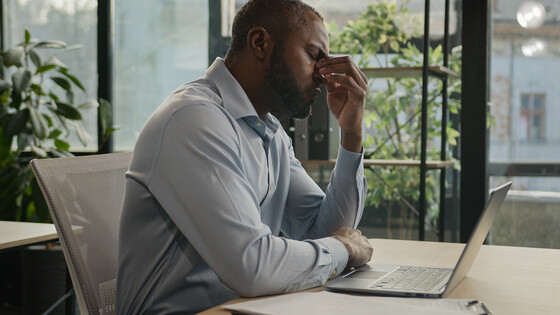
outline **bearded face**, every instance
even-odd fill
[[[319,91],[315,85],[308,89],[299,87],[298,84],[301,80],[294,75],[291,68],[284,57],[280,52],[281,49],[277,46],[272,53],[269,66],[267,67],[265,76],[266,84],[273,90],[277,97],[278,102],[271,101],[269,105],[271,113],[279,113],[286,114],[293,118],[304,119],[308,117],[311,113],[311,106],[317,99],[319,95]]]

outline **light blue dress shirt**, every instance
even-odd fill
[[[253,296],[295,291],[321,285],[330,277],[337,275],[345,268],[348,258],[344,244],[329,236],[341,226],[356,227],[361,217],[367,188],[363,172],[363,156],[340,147],[336,165],[325,193],[315,184],[295,157],[290,139],[274,116],[267,114],[264,120],[260,119],[244,91],[221,60],[217,59],[208,70],[205,77],[180,87],[169,96],[150,118],[139,135],[126,179],[126,190],[120,227],[117,290],[117,307],[120,314],[157,313],[188,313],[197,312],[240,296]],[[290,238],[280,237],[280,230]]]

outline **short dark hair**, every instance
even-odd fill
[[[282,46],[284,41],[289,34],[308,25],[308,11],[312,12],[323,21],[323,18],[313,7],[299,0],[249,0],[239,11],[235,16],[232,28],[232,40],[227,54],[230,58],[245,47],[247,42],[247,36],[250,30],[256,26],[260,26],[266,29],[278,46]]]

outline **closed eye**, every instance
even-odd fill
[[[315,62],[319,61],[319,60],[318,56],[313,53],[312,53],[308,51],[307,53],[311,60],[315,61]]]

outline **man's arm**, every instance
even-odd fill
[[[336,118],[340,127],[341,133],[341,145],[347,150],[358,153],[362,151],[362,134],[363,112],[365,105],[367,86],[368,82],[367,78],[348,55],[342,57],[326,58],[319,61],[316,65],[320,74],[324,77],[327,83],[327,102],[330,110]]]
[[[170,119],[166,127],[154,174],[148,181],[147,186],[180,231],[217,275],[223,283],[237,295],[250,296],[280,293],[308,288],[323,284],[332,274],[334,266],[346,266],[348,256],[333,253],[346,252],[345,246],[334,238],[327,237],[311,241],[300,241],[287,239],[272,235],[270,228],[261,221],[259,201],[246,177],[244,167],[240,157],[238,132],[224,114],[211,106],[194,105],[176,112]]]
[[[341,132],[341,146],[350,151],[358,153],[363,151],[362,142],[362,127],[368,81],[365,75],[352,60],[349,56],[324,59],[318,62],[319,73],[324,77],[327,82],[327,101],[329,108],[337,119]],[[344,227],[334,232],[333,237],[342,242],[345,246],[348,252],[348,267],[356,267],[367,263],[371,258],[373,250],[366,237],[362,235],[360,231]],[[363,160],[361,167],[363,172]]]
[[[331,236],[335,231],[344,226],[352,228],[356,228],[362,215],[364,202],[367,191],[367,184],[363,172],[363,158],[362,154],[351,152],[341,147],[338,153],[337,162],[331,174],[330,180],[325,192],[321,190],[295,157],[292,149],[290,153],[291,166],[289,195],[283,222],[282,230],[291,237],[297,239],[311,239]]]

